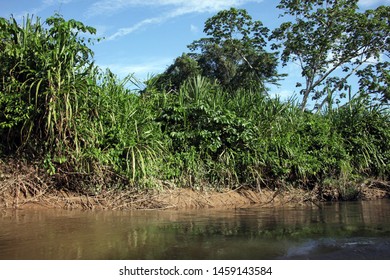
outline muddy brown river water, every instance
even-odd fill
[[[88,211],[34,210],[0,211],[0,259],[20,260],[43,259],[64,259],[68,260],[79,259],[165,259],[170,260],[185,259],[347,259],[390,260],[390,200],[332,203],[324,204],[322,208],[314,207],[274,208],[256,208],[220,210],[190,210],[140,211],[124,212],[108,211],[96,212]]]

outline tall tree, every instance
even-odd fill
[[[389,104],[390,100],[390,65],[389,61],[383,61],[385,62],[380,62],[374,65],[369,65],[362,70],[358,70],[357,74],[360,78],[359,83],[360,94],[365,95],[372,95],[374,100],[378,100],[383,104]]]
[[[243,9],[238,9],[232,8],[228,10],[221,11],[206,21],[204,31],[207,37],[199,39],[188,46],[192,53],[190,54],[198,63],[204,76],[217,80],[225,89],[232,90],[236,90],[240,88],[261,90],[265,90],[265,83],[276,83],[280,77],[277,73],[276,69],[277,65],[277,59],[275,53],[266,52],[267,41],[269,29],[263,26],[261,21],[253,21],[251,16]]]
[[[281,0],[278,8],[284,10],[284,14],[294,18],[293,22],[285,22],[273,31],[271,39],[277,39],[281,43],[272,45],[274,49],[282,47],[281,58],[284,66],[289,62],[297,63],[300,67],[302,76],[305,80],[301,93],[304,97],[301,105],[302,109],[306,108],[310,96],[322,106],[328,98],[321,100],[325,95],[331,96],[337,91],[342,95],[344,90],[348,87],[348,79],[353,75],[359,73],[367,79],[365,84],[361,82],[361,86],[367,85],[371,73],[373,73],[374,68],[365,68],[370,63],[377,63],[384,55],[388,55],[390,28],[390,7],[381,6],[375,10],[368,10],[364,12],[358,12],[358,0],[311,0],[307,1]],[[368,70],[360,72],[363,68]],[[297,82],[297,86],[303,85]]]
[[[221,11],[206,21],[204,31],[207,37],[197,40],[188,46],[191,52],[178,57],[172,65],[168,67],[166,71],[153,79],[152,84],[158,88],[163,88],[167,90],[176,89],[187,79],[200,74],[213,82],[215,81],[226,90],[233,92],[241,88],[261,92],[266,91],[266,83],[276,83],[282,75],[278,75],[277,70],[277,57],[275,53],[266,52],[267,40],[269,30],[259,21],[253,21],[251,17],[246,10],[232,8],[228,10]]]
[[[163,73],[156,76],[152,78],[147,81],[148,87],[153,87],[159,90],[174,91],[178,89],[184,81],[202,74],[198,63],[187,54],[183,52],[183,54],[175,59],[174,63],[169,66]]]

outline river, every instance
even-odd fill
[[[18,260],[47,259],[90,259],[94,260],[125,259],[165,259],[169,260],[186,259],[311,259],[366,259],[370,260],[383,259],[390,259],[390,200],[343,202],[323,204],[321,208],[308,206],[282,208],[262,208],[254,207],[243,209],[221,209],[145,211],[74,211],[52,210],[30,210],[0,211],[0,259]]]

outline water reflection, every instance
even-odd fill
[[[321,209],[316,207],[282,208],[256,208],[229,210],[170,211],[98,212],[58,211],[59,210],[41,211],[24,210],[0,212],[0,259],[390,259],[390,203],[387,199],[380,201],[325,204]]]

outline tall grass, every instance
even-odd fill
[[[366,96],[357,96],[349,101],[349,103],[337,109],[332,115],[332,121],[334,126],[339,132],[342,138],[343,145],[350,156],[350,162],[355,172],[369,176],[384,178],[389,179],[390,163],[390,112],[387,107],[384,107],[377,103],[375,103]]]
[[[74,20],[66,21],[61,17],[57,15],[47,19],[43,25],[39,18],[26,17],[20,26],[13,17],[8,21],[2,18],[0,22],[0,27],[2,39],[0,44],[2,53],[0,60],[2,82],[0,87],[1,93],[0,105],[3,113],[0,117],[0,129],[7,138],[2,141],[8,148],[22,147],[29,143],[29,138],[44,140],[45,147],[40,147],[59,156],[68,149],[79,151],[77,131],[74,126],[79,113],[79,96],[88,92],[86,80],[93,65],[91,61],[92,52],[87,46],[83,38],[78,37],[79,32],[95,33],[94,29]]]
[[[126,89],[126,85],[133,78],[130,76],[125,79],[120,81],[108,71],[101,82],[97,95],[91,100],[94,108],[94,114],[90,120],[90,123],[85,123],[80,127],[91,137],[84,151],[84,156],[94,158],[105,163],[113,166],[116,171],[128,177],[133,182],[145,179],[149,176],[154,176],[158,177],[162,164],[166,144],[163,139],[159,125],[154,121],[156,113],[152,111],[152,106],[135,94]]]
[[[2,151],[7,154],[18,150],[23,153],[30,152],[43,157],[45,166],[52,175],[59,170],[77,172],[81,174],[88,174],[102,168],[112,169],[133,182],[146,178],[149,173],[158,174],[158,163],[162,158],[158,155],[164,148],[159,132],[158,124],[153,121],[154,115],[149,106],[137,96],[126,89],[127,79],[120,81],[110,72],[103,72],[93,65],[92,52],[87,45],[90,40],[80,35],[87,33],[95,33],[94,29],[74,20],[67,21],[57,15],[48,19],[43,23],[37,18],[34,22],[32,17],[27,17],[20,26],[15,19],[8,20],[0,19],[0,31],[4,38],[1,42],[1,67],[0,104],[1,109],[0,124]]]

